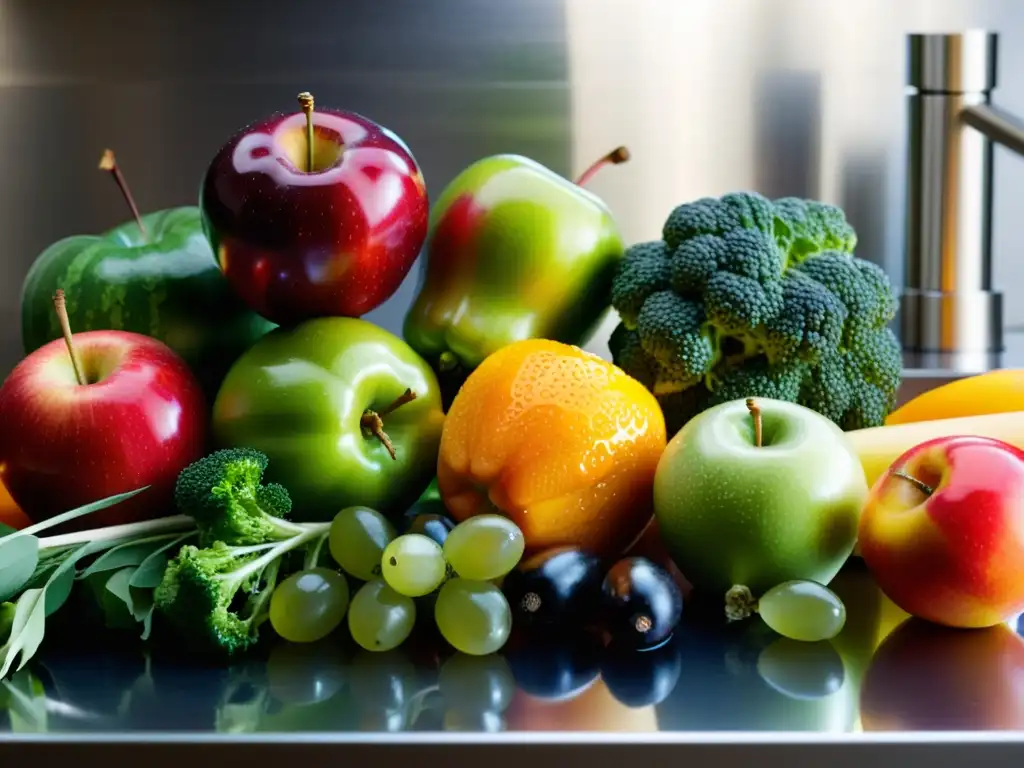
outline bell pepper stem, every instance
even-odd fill
[[[379,411],[368,410],[363,413],[360,420],[360,426],[368,431],[381,442],[393,460],[397,459],[396,451],[390,438],[384,429],[383,417],[391,413],[406,404],[416,399],[417,395],[410,389],[406,389],[402,394],[383,409]]]
[[[314,129],[312,115],[314,108],[314,98],[310,92],[302,92],[297,97],[301,108],[306,117],[307,147],[307,172],[312,172],[314,169]]]
[[[73,343],[72,334],[66,304],[66,298],[63,289],[57,289],[53,301],[69,356],[71,360],[74,373],[78,385],[84,386],[86,382],[77,352]]]
[[[761,410],[753,398],[746,398],[746,406],[750,413],[753,420],[755,440],[755,447],[762,447],[762,423]]]
[[[583,186],[599,171],[607,165],[620,164],[626,162],[630,159],[630,154],[628,150],[625,146],[619,146],[599,159],[587,168],[578,178],[575,183],[578,186]]]
[[[148,235],[138,208],[131,193],[127,183],[116,161],[115,155],[112,150],[106,148],[99,164],[99,169],[110,172],[130,209],[144,240],[148,243]]]

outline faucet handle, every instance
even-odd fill
[[[924,33],[908,35],[908,84],[922,93],[985,93],[996,87],[997,50],[998,33],[977,29],[956,33]]]

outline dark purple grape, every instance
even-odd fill
[[[670,637],[681,618],[683,603],[681,592],[672,578],[665,570],[643,556],[621,559],[608,570],[602,585],[602,615],[606,629],[617,642],[627,647],[646,648],[658,645]]]
[[[577,548],[566,547],[545,551],[523,561],[503,578],[502,589],[512,610],[514,624],[532,625],[551,624],[581,626],[595,617],[601,594],[601,566],[598,558]]]
[[[456,527],[453,521],[443,515],[435,513],[423,513],[413,518],[406,532],[424,535],[435,541],[438,545],[443,546],[448,534]]]

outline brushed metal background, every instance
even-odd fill
[[[1024,3],[1017,0],[394,0],[146,0],[1,0],[0,19],[0,376],[20,358],[19,291],[26,270],[45,245],[72,233],[101,231],[129,217],[110,179],[95,168],[103,147],[113,148],[143,210],[194,203],[205,164],[233,130],[271,111],[293,108],[296,93],[311,90],[319,103],[360,111],[398,132],[411,145],[434,197],[463,166],[490,153],[519,151],[569,176],[618,143],[628,144],[634,159],[595,178],[591,188],[610,203],[629,241],[655,237],[670,207],[683,200],[743,188],[820,197],[842,204],[860,232],[861,254],[881,263],[901,281],[903,182],[905,33],[983,26],[1003,33],[997,102],[1024,113]],[[995,202],[995,280],[1009,293],[1007,322],[1024,323],[1024,304],[1011,296],[1024,282],[1019,221],[1024,203],[1024,163],[997,152]],[[415,269],[397,294],[369,318],[396,332],[421,275]],[[603,354],[612,316],[589,347]]]

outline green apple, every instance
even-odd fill
[[[437,380],[431,368],[402,339],[363,319],[327,316],[271,331],[240,356],[227,374],[214,403],[212,424],[215,440],[221,447],[253,447],[269,456],[266,480],[283,484],[293,499],[293,518],[306,521],[329,521],[344,507],[359,505],[371,507],[396,520],[428,489],[435,474],[444,415]]]
[[[665,546],[686,578],[703,594],[724,593],[734,586],[746,586],[755,598],[768,589],[786,580],[805,579],[828,584],[848,559],[854,547],[860,513],[869,491],[860,460],[840,428],[821,414],[794,403],[770,399],[733,400],[708,409],[689,421],[670,441],[657,466],[654,485],[654,510]]]
[[[404,321],[403,335],[410,345],[442,374],[442,385],[456,389],[463,379],[489,355],[510,343],[531,338],[544,338],[581,346],[589,339],[609,308],[611,281],[625,250],[619,230],[607,204],[583,186],[601,167],[626,161],[629,152],[620,147],[597,161],[574,182],[523,156],[506,154],[487,157],[472,164],[450,182],[433,205],[427,241],[425,278]]]

